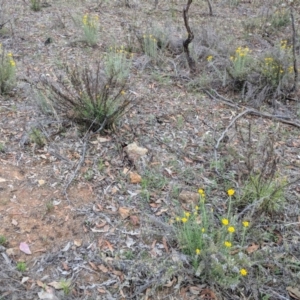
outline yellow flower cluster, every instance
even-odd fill
[[[188,212],[184,212],[184,216],[181,218],[182,217],[177,217],[174,219],[178,222],[182,221],[180,222],[184,223],[188,222],[189,218],[191,215],[192,214]]]
[[[15,67],[16,65],[15,61],[14,61],[12,53],[8,53],[7,56],[8,57],[10,66]]]
[[[251,52],[249,48],[247,47],[238,47],[235,52],[235,55],[230,57],[231,61],[235,61],[234,62],[240,59],[243,59],[245,57]]]
[[[291,47],[288,47],[287,42],[287,40],[282,40],[280,44],[280,48],[283,50],[285,50]]]
[[[284,71],[282,67],[279,63],[274,60],[275,59],[271,57],[267,57],[263,60],[265,61],[264,72],[264,73],[273,72],[280,73],[280,74],[284,73]]]
[[[13,58],[13,54],[10,52],[5,56],[7,56],[7,60],[8,60],[10,66],[14,68],[16,65],[16,64]],[[2,45],[0,42],[0,54],[1,56],[3,52],[2,49]]]
[[[120,54],[130,55],[130,57],[133,57],[133,53],[131,53],[125,50],[124,46],[122,44],[120,48],[115,47],[111,47],[108,49],[112,52],[114,52]]]
[[[207,61],[210,62],[212,61],[213,57],[214,56],[210,55],[207,57]]]
[[[91,29],[96,29],[98,25],[99,18],[100,17],[96,16],[91,17],[90,15],[86,14],[85,14],[82,19],[82,21],[83,25]]]
[[[146,39],[153,41],[155,44],[157,41],[157,40],[152,34],[148,35],[145,35],[144,33],[143,38],[144,40],[148,40]]]

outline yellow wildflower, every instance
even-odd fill
[[[249,222],[247,221],[243,221],[242,223],[245,228],[249,226]]]
[[[195,210],[199,210],[199,206],[195,206]]]
[[[229,224],[229,220],[225,218],[224,217],[221,221],[224,226],[227,226]]]
[[[7,55],[8,57],[12,57],[13,56],[11,52],[10,51]]]
[[[190,217],[190,213],[189,212],[185,212],[184,214],[186,218],[189,218]]]
[[[199,255],[201,252],[201,250],[197,248],[195,252],[196,252],[196,255]]]
[[[235,191],[234,189],[229,189],[227,192],[229,196],[230,196],[234,195]]]
[[[15,65],[16,65],[14,60],[11,59],[10,61],[10,65],[13,67],[15,67]]]
[[[121,95],[125,95],[126,93],[123,89],[121,92]]]
[[[214,56],[210,55],[207,57],[207,61],[209,62],[212,61],[213,57]]]
[[[181,218],[182,223],[185,223],[189,220],[188,219],[184,217],[185,218]]]
[[[203,189],[199,189],[198,192],[202,197],[204,194],[205,194]]]
[[[228,227],[228,232],[233,233],[235,232],[235,228],[233,226],[229,226],[231,227]]]
[[[280,45],[281,49],[285,50],[287,47],[287,40],[282,40],[281,43],[281,47]]]
[[[232,245],[233,244],[229,241],[225,241],[224,243],[225,247],[230,248]]]
[[[180,221],[180,217],[176,217],[175,219],[178,223]]]
[[[288,69],[289,74],[290,73],[293,73],[294,69],[293,65],[292,67],[291,65]]]
[[[203,234],[205,232],[205,228],[202,228],[201,231]]]
[[[246,276],[248,273],[246,269],[242,268],[240,271],[240,273],[242,276]]]

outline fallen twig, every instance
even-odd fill
[[[227,132],[235,123],[238,119],[247,114],[252,110],[250,109],[246,109],[246,110],[242,112],[233,119],[223,132],[220,137],[217,141],[217,142],[214,148],[214,152],[215,162],[217,162],[218,161],[217,156],[217,151],[219,147],[220,144],[224,138]],[[219,175],[220,175],[217,168],[217,164],[215,164],[215,172]]]
[[[91,133],[87,133],[84,138],[83,148],[81,156],[76,168],[69,180],[65,186],[63,193],[65,194],[66,198],[70,204],[70,200],[69,200],[67,191],[72,182],[75,178],[84,161],[87,149],[87,145],[89,140],[90,134]]]

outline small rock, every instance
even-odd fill
[[[45,184],[45,180],[38,180],[38,182],[39,186],[43,186]]]
[[[134,162],[140,158],[142,156],[146,155],[148,151],[148,149],[140,147],[139,147],[135,142],[128,145],[124,149],[128,156],[130,160],[132,160]]]
[[[198,204],[199,200],[199,194],[194,192],[186,191],[182,191],[179,195],[179,200],[181,200],[183,202],[187,203],[191,203]]]
[[[80,239],[76,239],[74,240],[74,244],[76,247],[80,247],[82,244],[82,240]]]
[[[7,249],[6,250],[6,254],[9,256],[15,256],[15,249],[13,248],[9,248]]]
[[[142,181],[142,177],[137,173],[133,172],[130,172],[130,182],[133,184],[140,183]]]

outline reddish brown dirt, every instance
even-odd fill
[[[84,241],[84,230],[77,230],[83,227],[84,218],[76,215],[75,206],[82,205],[91,202],[93,198],[93,194],[88,185],[81,183],[76,186],[71,186],[70,197],[72,200],[72,206],[61,195],[59,189],[52,188],[47,185],[47,178],[43,175],[44,185],[38,183],[33,186],[28,177],[32,176],[32,169],[14,166],[10,158],[7,160],[1,159],[0,164],[0,189],[1,193],[0,204],[0,213],[1,221],[0,234],[8,238],[8,248],[11,248],[17,259],[24,260],[30,257],[26,255],[19,250],[19,246],[21,242],[26,242],[30,247],[32,253],[30,259],[43,253],[56,248],[69,240],[77,240]],[[51,205],[52,201],[61,198],[59,205]],[[41,166],[38,171],[41,174],[46,174]]]

